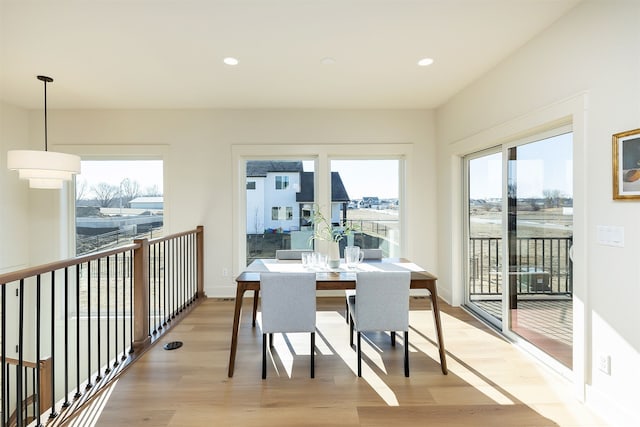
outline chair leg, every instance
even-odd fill
[[[311,332],[311,349],[310,354],[311,358],[310,363],[310,376],[311,378],[315,378],[315,332]]]
[[[349,312],[349,308],[348,299],[345,298],[345,319],[346,323],[349,323],[350,316]]]
[[[273,333],[269,333],[269,346],[272,350],[273,346]]]
[[[257,310],[258,306],[259,291],[255,289],[254,294],[253,309],[253,313],[252,326],[255,327],[256,325]]]
[[[263,333],[263,338],[262,359],[262,379],[266,379],[266,357],[267,341],[266,343],[267,338],[267,334]]]
[[[361,377],[361,349],[361,333],[359,330],[357,333],[357,371],[358,377]]]
[[[404,331],[404,363],[405,377],[409,377],[409,350],[408,331]]]
[[[394,348],[395,347],[396,341],[396,333],[395,331],[391,331],[390,333],[391,339],[391,344]]]
[[[349,319],[350,333],[350,346],[352,349],[354,344],[353,339],[354,327],[353,320],[353,319],[350,315]]]

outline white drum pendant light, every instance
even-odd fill
[[[44,111],[45,151],[29,150],[10,150],[7,154],[7,167],[11,170],[17,170],[20,179],[28,179],[30,188],[51,189],[58,189],[62,188],[63,181],[70,181],[74,174],[80,173],[80,157],[78,156],[65,153],[53,152],[48,151],[47,130],[47,94],[46,89],[47,83],[53,82],[52,78],[45,76],[37,76],[37,79],[44,83]]]

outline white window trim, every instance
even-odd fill
[[[399,189],[401,232],[400,254],[407,255],[407,213],[411,210],[406,196],[408,183],[406,177],[411,176],[413,144],[407,143],[395,144],[322,144],[307,145],[303,144],[271,145],[232,145],[232,163],[233,173],[232,186],[235,190],[232,195],[233,199],[233,219],[232,230],[234,238],[232,244],[232,263],[234,267],[234,275],[245,269],[246,237],[246,160],[272,159],[285,160],[315,160],[315,171],[318,177],[324,177],[315,181],[316,203],[320,206],[331,206],[330,197],[331,182],[330,165],[330,160],[359,160],[392,159],[401,160],[399,167]]]
[[[448,151],[454,167],[453,175],[463,178],[464,156],[499,144],[506,148],[517,142],[522,143],[533,135],[541,135],[545,132],[570,124],[573,132],[573,169],[574,237],[573,274],[574,284],[573,331],[573,371],[568,373],[534,349],[528,349],[543,361],[560,373],[573,381],[575,394],[580,401],[584,401],[586,392],[587,358],[590,353],[587,338],[589,332],[585,322],[587,312],[589,307],[588,278],[586,266],[587,220],[586,197],[586,157],[585,150],[587,138],[586,125],[588,98],[588,92],[582,92],[508,121],[481,131],[473,135],[454,142],[450,146]],[[462,239],[454,243],[451,258],[452,281],[453,285],[451,298],[453,305],[460,305],[464,299],[465,288],[463,263],[465,258],[464,249],[464,234]],[[452,223],[452,229],[462,229],[464,220],[463,185],[454,188],[452,211],[459,212]]]
[[[83,160],[161,160],[163,164],[163,185],[165,201],[164,205],[163,224],[166,235],[171,233],[170,219],[172,210],[170,201],[166,196],[170,198],[169,183],[168,178],[170,174],[169,145],[119,145],[55,145],[56,150],[77,155]],[[65,193],[60,196],[65,198],[68,212],[65,216],[67,220],[66,224],[68,237],[65,248],[69,257],[75,256],[75,226],[76,221],[75,214],[75,178],[73,184],[65,186]]]

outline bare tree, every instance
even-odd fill
[[[560,207],[561,201],[565,197],[561,190],[555,189],[548,189],[543,191],[543,195],[545,199],[545,205],[548,207]]]
[[[137,181],[133,181],[128,178],[126,178],[121,182],[120,187],[121,192],[120,196],[122,199],[122,204],[128,206],[129,202],[134,199],[140,195],[140,186]]]
[[[109,207],[119,194],[119,190],[118,186],[117,186],[102,182],[98,184],[91,187],[91,191],[95,194],[95,201],[96,199],[101,207]]]
[[[161,193],[157,185],[154,184],[153,186],[150,186],[145,189],[144,194],[144,195],[149,197],[162,196],[162,191]]]
[[[86,180],[82,180],[78,179],[76,181],[76,202],[80,201],[86,198],[88,194],[88,184]]]

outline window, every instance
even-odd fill
[[[276,176],[275,179],[275,186],[276,190],[280,190],[287,189],[289,186],[289,177],[287,176]]]
[[[332,195],[332,223],[349,227],[355,231],[340,245],[354,245],[364,248],[381,248],[385,257],[396,257],[400,256],[400,172],[400,160],[394,159],[336,159],[331,161],[332,181],[331,185]]]
[[[306,159],[288,159],[279,159],[245,160],[246,175],[245,182],[245,202],[246,226],[245,233],[246,251],[244,255],[247,265],[256,258],[274,258],[276,249],[308,249],[313,227],[310,223],[311,209],[314,203],[314,162]],[[279,191],[284,187],[288,187],[296,191]],[[248,184],[253,183],[254,190]]]
[[[256,182],[254,181],[248,181],[246,187],[247,190],[255,190],[256,188]]]
[[[284,220],[289,221],[293,219],[293,211],[292,207],[272,207],[272,220]]]
[[[82,173],[76,177],[76,254],[80,255],[129,243],[136,238],[143,237],[154,238],[162,235],[163,217],[163,162],[159,160],[83,160],[81,163]]]
[[[233,258],[242,269],[256,259],[274,258],[276,249],[315,249],[313,214],[317,208],[332,225],[335,233],[344,232],[339,245],[355,245],[364,248],[381,248],[385,257],[401,257],[406,252],[403,223],[407,214],[403,206],[405,187],[404,176],[411,164],[406,162],[412,151],[412,144],[374,144],[367,148],[367,155],[362,154],[362,145],[289,145],[283,146],[261,145],[237,145],[232,148],[235,168],[234,185],[240,192],[234,199],[234,226],[237,230],[239,242]],[[256,190],[247,190],[247,183],[256,182]],[[360,204],[366,197],[367,203]]]

